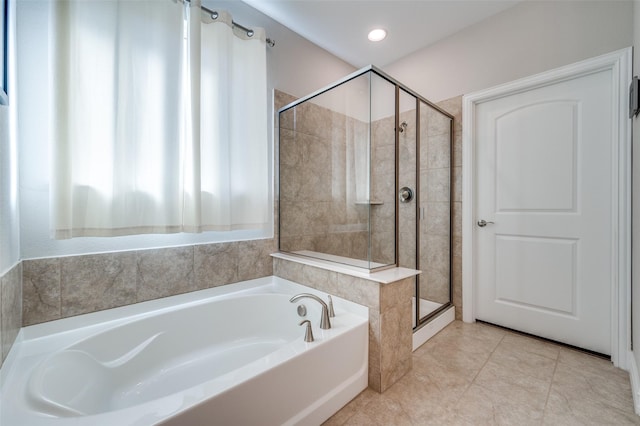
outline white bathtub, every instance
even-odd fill
[[[311,298],[289,303],[291,295],[304,292],[313,293],[326,300],[325,294],[276,277],[269,277],[23,328],[21,339],[3,367],[0,422],[3,426],[20,425],[38,426],[43,425],[244,425],[319,424],[367,387],[368,313],[365,307],[334,297],[335,313],[330,331],[319,329],[320,305]],[[307,307],[316,341],[306,344],[297,309],[300,302]]]

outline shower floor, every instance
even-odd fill
[[[431,301],[424,299],[420,299],[419,308],[420,306],[420,312],[421,318],[433,312],[442,306],[444,304]],[[413,327],[416,328],[416,298],[414,297],[412,298],[413,318]]]

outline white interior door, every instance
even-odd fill
[[[611,354],[611,309],[613,260],[612,194],[617,172],[614,168],[617,152],[612,111],[617,101],[611,69],[604,69],[546,85],[514,93],[477,104],[475,111],[475,193],[474,244],[475,318],[606,354]]]

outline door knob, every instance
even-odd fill
[[[495,223],[490,221],[488,222],[486,221],[482,219],[483,220],[479,220],[477,223],[479,227],[484,227],[488,224],[493,224]]]

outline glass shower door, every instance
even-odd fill
[[[452,238],[451,219],[452,207],[452,119],[427,103],[420,101],[419,106],[420,126],[418,163],[419,167],[419,215],[417,238],[419,250],[417,269],[422,271],[416,287],[416,298],[418,302],[418,308],[416,316],[418,324],[423,323],[450,304],[452,299],[451,260]]]
[[[413,269],[418,269],[418,243],[417,234],[419,193],[418,170],[418,148],[417,139],[418,133],[417,112],[418,98],[400,88],[398,102],[397,134],[398,166],[398,183],[396,191],[398,199],[398,266]],[[413,315],[413,328],[417,325],[417,316]],[[414,298],[414,312],[416,312],[415,297]],[[418,280],[415,276],[413,280],[417,284]]]

